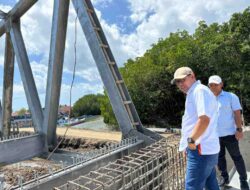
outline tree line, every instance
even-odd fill
[[[175,86],[170,84],[174,71],[179,67],[184,66],[188,66],[193,69],[197,77],[203,84],[207,84],[209,76],[216,74],[221,76],[225,85],[225,90],[233,92],[238,95],[242,104],[246,122],[250,122],[250,89],[248,85],[250,78],[250,6],[244,12],[233,14],[229,21],[221,24],[215,23],[209,25],[204,21],[200,21],[198,26],[192,35],[185,30],[172,33],[164,39],[159,39],[143,56],[128,60],[120,70],[121,73],[143,124],[150,125],[155,125],[165,127],[179,127],[184,109],[184,96]],[[105,122],[113,125],[117,124],[106,92],[103,95],[99,95],[98,102]]]

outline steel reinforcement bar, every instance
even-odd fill
[[[72,159],[71,164],[66,166],[64,162],[61,162],[61,169],[54,171],[48,166],[48,173],[44,175],[39,176],[35,175],[33,179],[29,181],[25,181],[24,177],[20,176],[18,181],[18,185],[15,186],[11,189],[35,189],[44,190],[51,189],[56,186],[59,186],[67,182],[76,178],[80,175],[84,175],[88,173],[104,166],[108,165],[109,162],[114,161],[139,149],[145,147],[142,140],[140,140],[136,137],[132,137],[127,139],[123,139],[121,142],[112,144],[109,146],[98,149],[92,150],[88,152],[75,154],[75,158],[71,156],[73,155],[69,155],[69,159]]]
[[[75,190],[79,189],[88,190],[149,190],[163,189],[168,190],[180,190],[184,189],[184,181],[186,160],[182,153],[178,152],[178,139],[175,135],[166,139],[163,139],[153,144],[115,161],[110,163],[106,166],[99,168],[98,170],[92,171],[85,175],[79,176],[77,179],[69,181],[65,184],[58,187],[54,187],[54,190]]]

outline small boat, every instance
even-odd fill
[[[77,119],[69,122],[68,124],[69,126],[73,126],[83,123],[85,120],[85,118],[81,118],[83,119]]]

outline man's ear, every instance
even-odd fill
[[[193,72],[191,75],[194,80],[195,78],[195,74]]]

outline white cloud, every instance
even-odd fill
[[[98,71],[96,67],[89,67],[91,68],[86,68],[82,70],[78,70],[77,72],[77,68],[75,74],[75,75],[80,78],[84,79],[85,81],[93,83],[94,82],[101,82],[101,78]],[[71,75],[70,80],[71,81],[73,76],[73,72],[70,70],[65,69],[64,72],[65,73],[69,74]]]
[[[47,66],[44,65],[36,62],[31,62],[31,67],[33,75],[38,93],[42,106],[44,106],[45,94],[47,79]],[[15,80],[14,78],[13,93],[13,110],[17,110],[21,108],[22,107],[26,107],[27,109],[27,104],[26,97],[23,84],[21,80],[19,80],[16,78]],[[19,73],[19,70],[17,66],[17,63],[15,63],[16,65],[15,69],[15,73]],[[20,78],[22,77],[20,76],[19,76]]]
[[[22,82],[18,82],[20,83],[15,83],[13,87],[13,90],[17,97],[24,97],[24,90]]]
[[[103,7],[107,7],[113,0],[94,0],[92,1],[93,5],[98,5]]]
[[[171,32],[176,32],[178,28],[182,30],[184,29],[192,33],[200,20],[205,20],[209,25],[213,22],[217,22],[221,23],[227,21],[234,12],[238,12],[244,10],[250,3],[244,0],[238,0],[236,4],[234,0],[227,0],[223,1],[217,0],[212,0],[208,1],[204,0],[190,0],[186,1],[182,0],[127,0],[130,4],[130,9],[132,13],[130,19],[131,17],[132,22],[139,22],[135,32],[129,35],[122,35],[120,36],[122,44],[126,45],[128,51],[132,51],[137,53],[137,55],[142,55],[146,49],[150,48],[150,45],[156,42],[160,38],[165,38]]]
[[[156,10],[157,2],[157,0],[154,1],[150,0],[138,0],[136,1],[130,0],[127,1],[130,3],[130,6],[132,13],[130,17],[133,22],[141,22],[145,20],[148,14]],[[166,8],[168,4],[165,4],[164,7],[166,6]]]
[[[49,52],[50,40],[51,27],[53,10],[53,1],[49,1],[47,0],[45,4],[45,1],[39,1],[30,8],[27,12],[21,19],[21,28],[23,36],[27,51],[30,54],[38,54],[36,55],[42,54],[46,55],[48,57]]]
[[[93,2],[92,3],[96,5],[96,4],[105,3],[111,3],[113,1],[111,0],[93,0]]]
[[[130,41],[127,41],[129,36],[121,34],[119,27],[118,28],[115,24],[111,25],[108,25],[105,21],[101,19],[101,24],[104,31],[107,39],[109,43],[111,49],[114,55],[116,61],[119,66],[122,66],[123,64],[128,58],[133,57],[133,58],[138,55],[134,48],[137,46],[136,39],[131,43],[127,43]]]
[[[11,10],[12,7],[7,5],[4,5],[0,4],[0,10],[1,10],[6,13],[10,10]]]
[[[0,66],[3,66],[4,64],[4,56],[2,55],[0,55]]]
[[[45,94],[46,90],[47,78],[47,72],[49,52],[50,39],[53,5],[53,1],[49,1],[46,3],[43,1],[39,1],[22,17],[21,24],[21,28],[26,48],[30,58],[32,58],[32,54],[35,55],[41,55],[41,60],[37,62],[31,62],[31,66],[36,85],[41,102],[42,106],[44,106]],[[89,49],[79,23],[78,22],[77,43],[77,66],[76,75],[81,78],[92,83],[95,82],[99,85],[94,86],[87,83],[85,84],[78,84],[76,85],[86,89],[81,89],[82,95],[89,92],[94,93],[98,92],[103,91],[102,84],[98,73]],[[67,77],[68,73],[72,74],[73,67],[74,61],[74,41],[75,15],[76,15],[72,5],[70,5],[70,9],[69,13],[67,34],[65,54],[64,63],[64,71],[63,78],[71,82],[71,77]],[[14,101],[18,102],[18,100],[22,99],[26,99],[24,94],[24,90],[21,82],[14,85]],[[62,97],[67,98],[65,91],[63,91]],[[2,59],[3,51],[1,51],[0,56],[0,60]],[[78,94],[80,92],[78,88],[78,93],[74,96],[79,98]],[[67,84],[62,84],[62,90],[66,85]],[[61,99],[61,100],[65,102],[65,99]],[[17,68],[17,73],[19,72]],[[0,47],[2,49],[3,46]]]
[[[185,29],[192,33],[200,20],[204,20],[208,23],[217,22],[221,23],[227,21],[234,12],[238,12],[243,10],[250,5],[249,1],[243,0],[238,0],[236,4],[234,0],[186,0],[128,0],[131,15],[127,18],[130,18],[132,24],[136,24],[135,30],[128,34],[123,34],[124,28],[119,28],[117,23],[109,24],[104,20],[101,12],[96,10],[97,14],[115,58],[120,67],[129,58],[134,58],[142,55],[146,50],[150,48],[150,45],[157,42],[159,38],[164,38],[168,36],[170,32],[175,32],[179,29]],[[21,19],[23,37],[30,58],[35,55],[41,57],[41,60],[32,61],[31,65],[33,73],[42,105],[44,105],[44,100],[47,81],[47,70],[50,44],[51,26],[53,10],[53,1],[47,0],[43,0],[36,3]],[[87,43],[80,25],[77,23],[77,59],[76,76],[82,80],[77,80],[73,89],[74,100],[88,93],[95,93],[103,91],[103,86],[97,69]],[[67,103],[69,96],[69,87],[72,77],[69,77],[73,70],[75,51],[74,53],[75,21],[75,11],[71,2],[69,13],[65,54],[63,72],[63,81],[68,80],[67,84],[63,83],[61,93],[61,102]],[[14,84],[14,92],[17,98],[14,100],[17,105],[25,97],[21,81]],[[2,36],[0,40],[0,69],[2,69],[4,52],[4,37]],[[110,4],[113,0],[93,0],[93,4],[104,7]],[[11,7],[0,5],[0,9],[8,11]]]
[[[5,34],[1,37],[0,38],[0,66],[3,66],[4,64],[4,59],[5,45]]]
[[[33,74],[37,89],[40,95],[45,95],[46,91],[47,79],[47,73],[48,67],[46,65],[40,64],[36,62],[31,62],[31,66]]]
[[[72,88],[72,96],[71,100],[72,104],[76,101],[81,97],[84,95],[89,94],[103,93],[103,86],[101,83],[97,83],[93,85],[86,83],[78,83],[77,85],[75,84]],[[70,85],[62,84],[61,89],[60,104],[68,104],[69,106],[70,98]]]
[[[23,107],[27,108],[27,102],[25,94],[23,85],[21,81],[14,83],[13,88],[13,98],[12,103],[13,111],[15,111]]]

